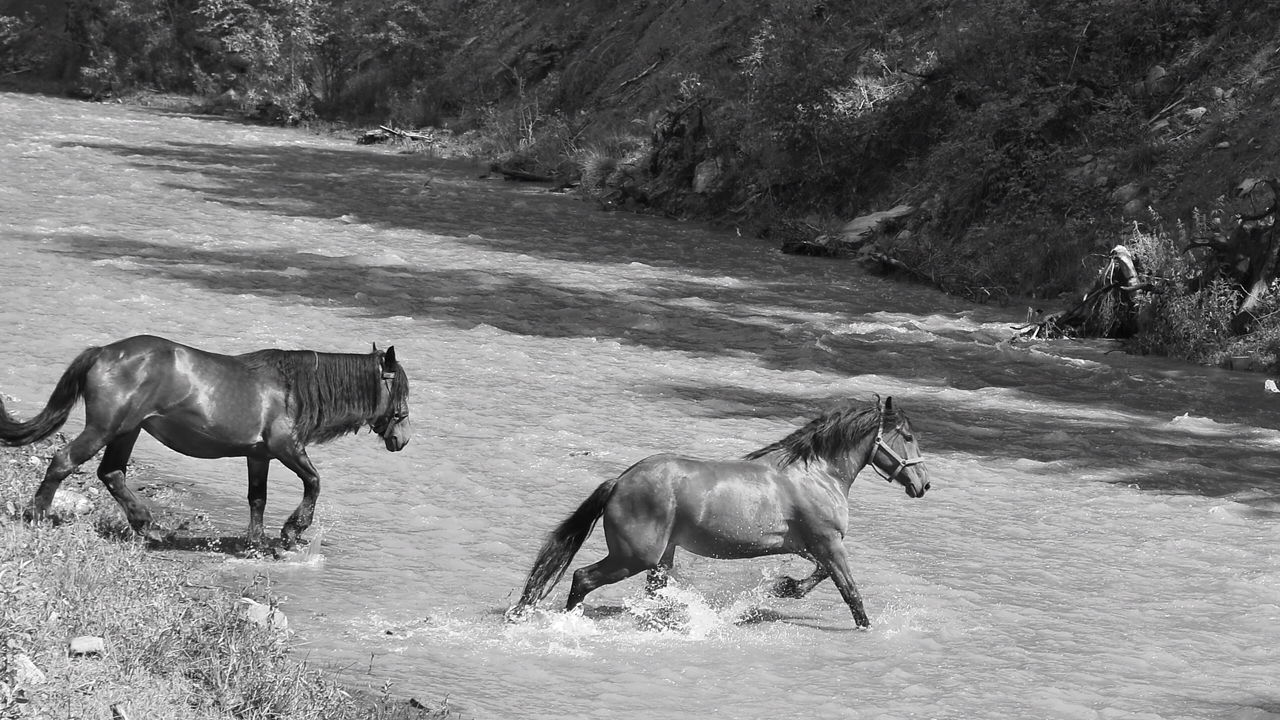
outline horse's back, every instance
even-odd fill
[[[758,461],[742,460],[719,461],[672,454],[649,456],[635,464],[619,477],[606,514],[607,526],[632,528],[645,521],[662,531],[645,533],[700,555],[724,558],[734,558],[793,551],[799,541],[793,531],[791,519],[794,515],[794,494],[772,465]]]
[[[758,461],[744,460],[710,460],[679,454],[663,453],[647,457],[631,466],[619,477],[619,481],[640,482],[652,482],[656,480],[679,482],[696,491],[702,486],[730,482],[753,484],[771,484],[776,482],[776,475],[771,466]]]
[[[143,334],[120,339],[102,347],[98,364],[105,382],[109,376],[117,382],[126,382],[130,379],[139,384],[164,383],[171,380],[212,375],[223,377],[230,375],[242,380],[248,376],[246,367],[233,356],[212,352],[154,335]]]
[[[285,404],[281,383],[255,370],[236,356],[214,353],[154,335],[136,335],[105,345],[89,377],[85,395],[87,412],[104,423],[123,428],[140,427],[170,448],[193,457],[220,457],[259,452],[266,432]]]

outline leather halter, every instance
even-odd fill
[[[890,482],[897,480],[902,472],[913,466],[924,462],[923,456],[919,456],[912,458],[903,458],[884,441],[883,424],[883,413],[881,413],[877,435],[872,450],[871,464],[873,468],[881,477]],[[893,461],[894,465],[892,472],[887,472],[881,469],[874,461],[876,452],[883,452]]]
[[[371,424],[372,429],[377,435],[382,436],[396,424],[400,423],[408,417],[408,413],[400,411],[394,407],[394,383],[398,374],[393,370],[389,371],[384,369],[380,374],[385,388],[388,405],[388,412],[380,417]]]

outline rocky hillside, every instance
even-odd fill
[[[976,299],[1075,291],[1097,271],[1099,252],[1125,239],[1134,220],[1149,226],[1192,222],[1192,207],[1210,211],[1242,178],[1273,175],[1270,126],[1280,43],[1275,0],[870,0],[841,3],[818,0],[562,2],[543,0],[260,0],[0,0],[0,78],[56,78],[76,94],[98,98],[144,88],[195,93],[259,119],[291,121],[314,117],[468,132],[509,171],[575,183],[606,206],[709,218],[782,242],[823,237],[858,215],[906,206],[912,211],[880,226],[873,249],[897,269]]]
[[[851,3],[538,2],[472,4],[473,33],[447,62],[447,72],[462,95],[522,109],[524,142],[509,146],[510,156],[549,165],[551,157],[575,157],[588,187],[622,204],[687,215],[710,216],[778,238],[818,235],[857,215],[908,203],[916,212],[883,232],[877,243],[909,270],[952,290],[980,297],[1072,291],[1094,274],[1106,249],[1126,238],[1132,222],[1153,223],[1151,207],[1165,224],[1190,223],[1194,207],[1209,212],[1245,176],[1275,175],[1270,126],[1280,45],[1273,3],[1107,0],[960,2],[929,0]]]

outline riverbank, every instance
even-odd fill
[[[63,483],[70,492],[59,525],[30,526],[19,518],[58,443],[49,441],[22,448],[0,448],[0,718],[124,718],[138,720],[233,717],[296,720],[307,718],[385,720],[453,717],[447,706],[430,708],[415,700],[394,697],[388,685],[378,690],[353,688],[337,682],[334,673],[297,659],[287,630],[257,623],[244,608],[272,605],[269,589],[257,582],[239,595],[211,582],[209,569],[192,556],[158,553],[133,540],[111,497],[99,487],[90,465]],[[85,653],[71,642],[78,638],[92,638]]]

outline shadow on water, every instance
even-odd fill
[[[913,341],[894,338],[892,349],[836,354],[822,351],[803,341],[808,330],[759,321],[758,311],[736,312],[734,305],[745,300],[738,289],[725,289],[716,308],[690,307],[677,303],[690,289],[675,283],[644,289],[644,299],[574,287],[562,287],[530,275],[400,267],[366,267],[345,259],[302,253],[282,256],[279,252],[183,248],[119,238],[57,236],[62,252],[92,261],[108,261],[146,274],[232,294],[251,293],[299,303],[349,306],[377,316],[429,316],[468,330],[482,324],[513,333],[562,338],[603,337],[662,350],[678,350],[702,355],[750,354],[769,367],[791,370],[804,369],[848,375],[867,373],[918,381],[921,369],[908,363],[894,364],[893,357],[911,354]],[[1259,454],[1280,464],[1275,448],[1244,457],[1235,444],[1191,427],[1160,421],[1137,427],[1106,419],[1108,409],[1124,409],[1123,397],[1095,382],[1063,397],[1060,389],[1028,384],[1010,370],[1018,360],[996,357],[989,346],[971,342],[953,348],[945,362],[963,368],[965,380],[976,387],[1006,387],[1020,395],[1043,396],[1054,404],[1078,407],[1082,411],[1065,437],[1055,412],[993,413],[921,393],[905,406],[928,452],[965,452],[992,459],[1067,462],[1083,473],[1129,466],[1135,471],[1122,482],[1152,491],[1223,495],[1260,484],[1256,473],[1240,473],[1241,458],[1257,460]],[[687,411],[706,416],[756,418],[764,415],[790,420],[818,414],[841,398],[806,398],[729,385],[673,384],[643,388],[648,394],[685,404]],[[1153,444],[1175,445],[1192,462],[1148,473],[1129,455]],[[914,344],[937,363],[937,345],[920,338]],[[1117,446],[1114,436],[1133,432],[1132,444]],[[885,364],[867,362],[880,354]],[[721,340],[709,345],[708,334]],[[1240,420],[1256,421],[1243,412]]]
[[[688,607],[678,602],[668,602],[657,607],[640,610],[622,605],[602,604],[585,604],[581,606],[584,617],[595,621],[632,619],[640,630],[660,632],[689,632],[691,621]],[[851,619],[848,624],[831,624],[816,616],[784,612],[766,607],[750,607],[730,621],[735,625],[744,626],[775,624],[792,625],[825,632],[860,632]]]
[[[1144,474],[1139,463],[1109,438],[1125,426],[1101,418],[1109,412],[1125,412],[1134,397],[1154,416],[1172,417],[1190,408],[1211,407],[1215,421],[1267,427],[1275,423],[1252,407],[1220,401],[1196,368],[1136,378],[1126,369],[1069,367],[1054,359],[999,350],[990,344],[901,327],[890,336],[850,332],[831,335],[808,323],[788,320],[793,310],[884,324],[876,309],[853,311],[832,292],[813,293],[814,286],[847,285],[856,270],[814,259],[786,257],[744,241],[731,252],[749,255],[749,261],[725,262],[732,240],[719,236],[708,247],[701,232],[667,220],[586,212],[566,198],[523,193],[499,181],[478,181],[474,167],[356,148],[338,149],[186,143],[140,146],[101,143],[66,143],[116,154],[136,166],[172,175],[171,185],[228,206],[327,220],[351,215],[372,226],[441,235],[465,247],[588,264],[675,266],[694,280],[661,279],[623,293],[560,284],[533,274],[399,265],[371,266],[353,260],[306,253],[188,248],[115,237],[56,235],[65,254],[219,292],[283,298],[286,302],[348,307],[375,317],[427,317],[467,330],[484,324],[510,333],[556,338],[608,338],[626,344],[707,356],[750,356],[767,368],[900,378],[918,385],[981,391],[995,388],[1045,404],[1045,412],[993,413],[921,393],[911,399],[911,417],[934,448],[1008,460],[1067,461],[1082,470],[1131,466],[1136,486],[1157,491],[1222,494],[1257,485],[1256,475],[1232,475],[1240,461],[1230,442],[1168,423],[1144,426],[1131,445],[1136,451],[1152,443],[1177,445],[1196,461],[1194,471]],[[681,387],[653,388],[710,415],[795,417],[813,411],[817,400],[731,387]],[[1059,412],[1063,406],[1082,410],[1064,438]],[[1034,380],[1052,362],[1064,381],[1047,385]],[[956,314],[965,306],[939,294],[940,315]],[[697,277],[728,277],[733,284],[696,282]],[[1255,454],[1277,461],[1276,450],[1258,449]],[[884,283],[877,278],[857,278],[857,283]]]

